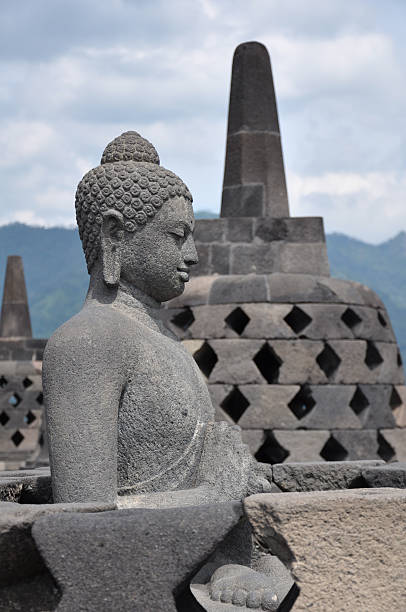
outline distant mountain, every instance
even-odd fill
[[[61,324],[80,309],[86,294],[89,279],[77,229],[53,228],[45,229],[17,223],[0,227],[0,287],[3,286],[7,255],[19,255],[23,257],[34,335],[38,337],[47,337]],[[406,232],[401,232],[392,239],[379,245],[368,244],[341,234],[332,234],[327,236],[327,244],[332,276],[364,283],[376,291],[384,301],[392,321],[404,359],[406,364]],[[216,217],[214,213],[204,211],[196,215],[201,218]]]

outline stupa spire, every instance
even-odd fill
[[[225,167],[221,211],[221,217],[289,217],[289,209],[278,116],[270,59],[266,47],[258,42],[247,42],[239,45],[234,53],[230,95]]]
[[[7,262],[0,323],[0,337],[32,337],[32,331],[28,303],[24,273],[22,258],[16,255],[8,256]]]

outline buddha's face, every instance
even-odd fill
[[[191,203],[183,197],[174,197],[165,203],[153,218],[147,222],[145,226],[133,233],[126,233],[121,247],[121,279],[127,283],[136,287],[159,302],[167,301],[183,293],[185,282],[189,281],[189,267],[199,262],[192,233],[194,228],[194,216]]]

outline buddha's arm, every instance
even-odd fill
[[[115,501],[117,489],[117,415],[123,383],[123,373],[119,372],[113,356],[103,343],[78,330],[76,335],[57,332],[49,341],[44,358],[43,369],[43,380],[53,488],[54,502]]]

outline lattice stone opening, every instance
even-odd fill
[[[0,387],[3,388],[8,384],[8,382],[6,378],[2,375],[0,378]]]
[[[368,399],[362,391],[358,385],[349,404],[352,409],[357,416],[361,414],[370,404]]]
[[[16,393],[14,392],[9,399],[8,402],[11,406],[16,407],[20,404],[22,400],[20,396]]]
[[[391,409],[394,410],[403,404],[402,400],[400,396],[395,387],[393,387],[390,398],[389,403]]]
[[[29,425],[30,424],[36,420],[36,416],[30,411],[24,416],[24,422]]]
[[[258,369],[270,385],[278,382],[280,368],[283,362],[273,349],[268,343],[265,343],[254,357],[253,360]]]
[[[238,387],[234,387],[230,393],[225,398],[220,405],[223,410],[236,422],[240,419],[250,404],[246,397],[242,394]]]
[[[293,399],[289,402],[288,406],[293,413],[299,420],[306,416],[313,409],[316,404],[315,400],[312,396],[311,391],[308,385],[303,385]]]
[[[175,315],[171,318],[171,322],[177,327],[185,331],[192,325],[195,320],[194,314],[191,309],[187,307],[180,312]]]
[[[272,432],[273,431],[265,431],[266,438],[265,441],[259,449],[255,454],[255,458],[260,462],[272,464],[283,463],[287,458],[290,454],[288,450],[281,446]]]
[[[229,327],[239,335],[241,335],[246,327],[250,320],[246,313],[239,307],[236,307],[225,319],[225,321],[228,327]]]
[[[398,367],[402,367],[403,363],[403,361],[400,353],[398,350],[397,355],[397,363]]]
[[[390,461],[394,458],[396,454],[393,448],[379,431],[377,438],[378,444],[378,449],[377,453],[380,458],[386,461]]]
[[[24,387],[25,388],[31,387],[30,386],[34,383],[27,377],[25,377],[22,383]]]
[[[342,320],[349,329],[354,330],[354,328],[362,322],[362,320],[353,309],[349,308],[347,308],[341,317]]]
[[[37,397],[36,400],[37,403],[42,406],[43,404],[43,394],[44,393],[40,392]]]
[[[24,437],[18,429],[11,437],[11,439],[16,447],[18,447],[24,439]]]
[[[312,318],[308,315],[303,310],[296,306],[294,306],[290,312],[284,318],[285,321],[296,334],[298,334],[304,330],[312,321]]]
[[[372,341],[367,341],[366,355],[364,361],[367,366],[370,370],[373,370],[383,363],[383,359],[375,345]]]
[[[215,352],[206,340],[199,350],[195,352],[193,356],[198,366],[205,376],[206,376],[208,379],[212,371],[218,360],[218,358]]]
[[[326,343],[321,353],[316,357],[316,361],[322,371],[323,371],[327,378],[331,378],[337,370],[341,362],[340,358],[328,343]]]
[[[377,316],[379,322],[382,326],[383,327],[387,327],[387,322],[382,313],[378,311]]]
[[[320,456],[326,461],[341,461],[345,460],[348,455],[347,450],[331,435],[325,444],[320,452]]]
[[[10,418],[6,412],[4,411],[2,411],[0,415],[0,424],[3,426],[5,426],[10,419]]]

